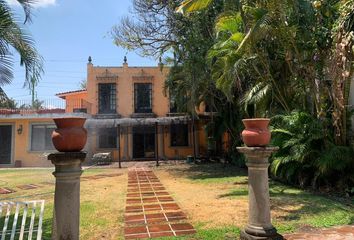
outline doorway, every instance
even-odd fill
[[[151,159],[155,158],[155,126],[136,126],[138,127],[133,127],[133,158],[136,159]]]
[[[11,164],[12,162],[12,151],[13,133],[12,135],[13,130],[13,126],[11,125],[0,125],[0,164]]]

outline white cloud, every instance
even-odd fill
[[[56,5],[56,0],[36,0],[36,2],[33,6],[36,8],[45,7]],[[5,0],[11,5],[19,5],[19,3],[15,0]]]

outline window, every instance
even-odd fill
[[[56,128],[56,126],[51,124],[36,124],[31,126],[31,151],[46,151],[53,150],[55,149],[52,143],[51,137],[52,133]]]
[[[116,84],[114,83],[109,83],[105,84],[100,84],[98,85],[99,103],[99,113],[102,114],[112,114],[116,113]]]
[[[186,124],[172,124],[171,127],[171,133],[170,131],[171,139],[171,146],[187,146],[189,145],[188,138],[188,125]]]
[[[105,149],[119,148],[118,147],[118,142],[117,129],[115,128],[105,128],[99,130],[98,144],[98,148]]]
[[[135,113],[152,113],[152,84],[150,83],[135,83],[134,86],[134,101]]]

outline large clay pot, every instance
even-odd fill
[[[87,130],[83,127],[86,120],[85,118],[55,118],[54,121],[57,127],[57,129],[53,131],[52,136],[52,141],[55,148],[60,152],[77,152],[81,151],[84,147],[86,143],[87,139]]]
[[[245,128],[242,133],[242,138],[244,143],[249,147],[263,147],[268,145],[270,141],[271,137],[271,134],[268,128],[269,123],[271,119],[263,118],[256,118],[252,119],[244,119],[242,120],[245,127]]]

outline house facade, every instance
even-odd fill
[[[122,66],[113,67],[107,66],[94,66],[90,56],[87,66],[87,90],[71,91],[57,94],[58,100],[63,102],[61,107],[46,109],[38,109],[32,112],[25,112],[16,109],[11,111],[0,110],[0,152],[0,166],[19,166],[30,167],[51,166],[46,158],[47,154],[54,151],[50,136],[55,127],[52,118],[63,117],[87,117],[85,126],[88,131],[88,140],[84,150],[88,152],[87,163],[91,163],[92,156],[96,153],[111,153],[114,161],[131,161],[179,159],[184,159],[189,155],[203,156],[207,154],[207,136],[203,128],[209,118],[207,113],[197,112],[202,117],[197,120],[193,121],[183,113],[176,113],[174,106],[172,106],[164,88],[164,83],[169,71],[169,67],[163,67],[162,63],[152,67],[129,67],[125,57]]]

